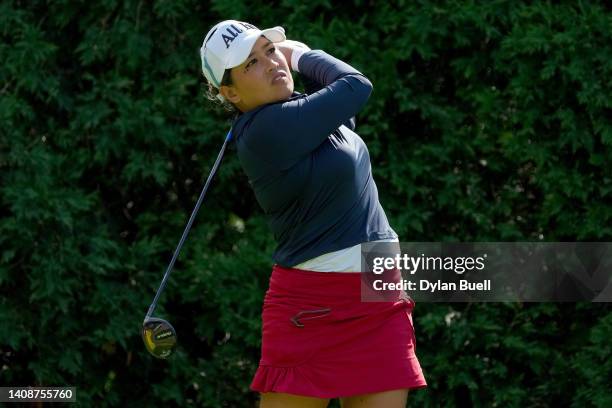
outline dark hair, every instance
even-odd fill
[[[207,81],[207,86],[206,95],[208,99],[212,101],[217,105],[230,112],[236,112],[235,106],[230,102],[226,100],[222,101],[216,97],[220,94],[218,87],[217,89],[212,83]],[[231,69],[226,69],[224,73],[221,81],[221,85],[229,86],[233,84],[231,76]]]

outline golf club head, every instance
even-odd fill
[[[177,340],[176,332],[172,325],[167,321],[159,318],[152,317],[146,319],[143,324],[142,331],[142,338],[148,351],[155,357],[161,359],[166,359],[172,354],[176,346]]]

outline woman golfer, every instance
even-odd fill
[[[373,86],[365,76],[349,65],[320,50],[311,50],[302,43],[287,40],[281,26],[262,31],[250,24],[228,19],[216,25],[207,34],[201,49],[202,68],[212,95],[239,111],[233,123],[232,132],[241,165],[266,216],[278,245],[273,257],[274,264],[263,306],[261,359],[250,388],[261,393],[261,407],[326,407],[331,398],[340,398],[343,408],[366,407],[405,408],[409,389],[423,387],[426,383],[416,356],[412,317],[413,301],[405,297],[392,302],[361,302],[360,244],[375,241],[397,241],[398,237],[391,227],[379,202],[377,188],[372,176],[369,154],[364,142],[355,132],[355,116],[368,100]],[[295,93],[291,69],[303,75],[307,89],[305,94]]]

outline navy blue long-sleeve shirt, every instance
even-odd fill
[[[397,238],[397,234],[393,231],[379,202],[377,188],[372,176],[369,154],[365,143],[354,131],[354,117],[367,101],[373,87],[368,79],[354,68],[320,50],[303,53],[298,64],[299,71],[306,79],[307,87],[317,91],[307,94],[294,93],[289,100],[264,105],[240,115],[234,120],[233,133],[240,162],[278,244],[273,259],[278,265],[290,267],[320,255],[366,242],[382,239]]]

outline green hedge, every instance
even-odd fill
[[[356,66],[374,82],[374,94],[357,120],[357,130],[368,144],[383,207],[403,241],[610,241],[612,237],[612,119],[612,16],[606,2],[520,2],[514,1],[314,2],[172,1],[24,2],[7,0],[0,3],[0,171],[0,385],[75,385],[80,406],[208,406],[252,407],[258,397],[247,389],[259,358],[261,304],[271,267],[273,242],[233,150],[229,151],[183,250],[157,312],[176,325],[180,351],[167,363],[151,359],[140,340],[140,325],[228,128],[229,118],[205,99],[198,50],[207,28],[222,19],[235,18],[263,26],[284,25],[289,37],[326,51]],[[414,406],[542,406],[607,407],[612,405],[612,312],[607,304],[421,304],[414,311],[419,356],[430,387],[410,394]]]

